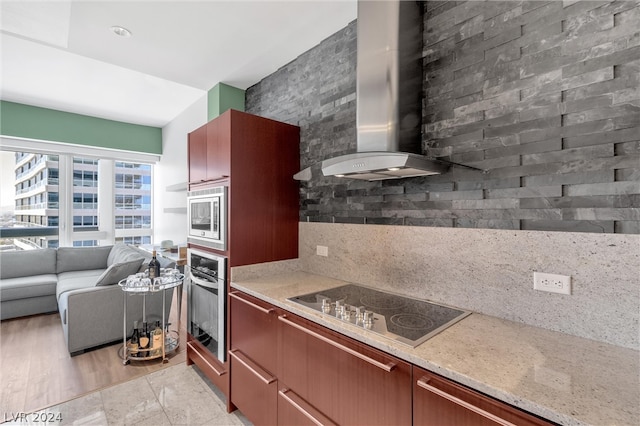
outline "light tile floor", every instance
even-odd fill
[[[43,410],[14,421],[7,421],[4,425],[145,425],[214,425],[245,426],[251,424],[238,410],[228,415],[223,395],[204,378],[196,368],[181,363],[130,381],[104,389]]]

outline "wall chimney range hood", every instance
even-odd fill
[[[341,156],[322,161],[322,171],[325,176],[347,177],[351,178],[371,181],[389,179],[432,175],[444,173],[448,169],[447,165],[437,163],[420,155],[403,152],[385,152],[374,151],[370,152],[360,152]]]
[[[357,67],[356,90],[357,152],[323,160],[321,166],[323,175],[369,180],[379,180],[431,175],[444,173],[449,167],[447,163],[431,159],[421,154],[422,92],[422,16],[419,3],[415,1],[388,0],[382,1],[360,0],[358,4],[357,33]],[[299,180],[310,180],[312,176],[310,167],[293,176]]]

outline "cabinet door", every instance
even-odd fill
[[[230,295],[230,346],[232,350],[239,350],[271,374],[277,375],[277,354],[278,324],[276,310],[270,305],[244,293],[233,291]]]
[[[233,350],[229,352],[231,365],[231,393],[232,403],[241,410],[244,415],[255,425],[277,425],[277,379],[254,362],[239,350]]]
[[[230,127],[228,123],[229,120],[227,116],[222,116],[210,121],[207,125],[207,141],[206,164],[207,162],[206,179],[209,181],[216,181],[228,178],[230,173]]]
[[[279,379],[281,387],[287,387],[313,407],[337,424],[396,425],[410,425],[412,416],[411,407],[411,365],[304,319],[288,314],[277,317],[281,323],[281,343],[282,347]]]
[[[190,184],[195,184],[203,182],[207,180],[207,126],[205,125],[188,134],[188,178]]]
[[[414,382],[413,409],[414,425],[455,426],[490,426],[501,425],[506,426],[519,425],[549,425],[550,423],[513,407],[469,389],[422,369],[414,367]]]
[[[277,366],[277,353],[278,323],[275,309],[267,304],[241,292],[234,291],[229,294],[230,302],[230,348],[231,374],[230,397],[232,404],[239,408],[250,421],[257,425],[275,425],[277,421],[277,379],[275,374]]]

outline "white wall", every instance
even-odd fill
[[[164,240],[173,240],[176,245],[186,243],[187,225],[186,206],[186,189],[179,191],[167,191],[167,187],[178,184],[184,184],[185,189],[188,177],[187,168],[187,134],[207,122],[207,99],[206,94],[162,129],[163,145],[163,152],[161,160],[154,168],[154,224],[153,243],[158,244]]]
[[[13,184],[15,180],[15,173],[14,169],[15,165],[15,153],[10,151],[0,151],[0,215],[6,211],[12,214],[15,206],[15,187]]]

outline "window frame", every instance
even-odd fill
[[[88,146],[1,136],[0,141],[0,150],[8,152],[24,152],[58,156],[58,247],[69,247],[74,246],[74,242],[92,240],[97,241],[99,245],[107,245],[114,244],[117,239],[140,237],[149,237],[153,242],[154,214],[154,203],[153,190],[155,166],[160,159],[160,155],[129,151],[117,150]],[[149,210],[151,218],[150,227],[139,229],[116,229],[115,224],[116,211],[115,194],[116,190],[115,176],[116,162],[137,163],[143,163],[151,165],[150,174],[151,185],[150,192],[151,201]],[[95,193],[98,198],[97,209],[98,227],[74,227],[73,205],[74,201],[74,163],[74,157],[93,160],[98,160],[98,182]],[[110,200],[111,209],[102,208],[104,201],[99,200]]]

